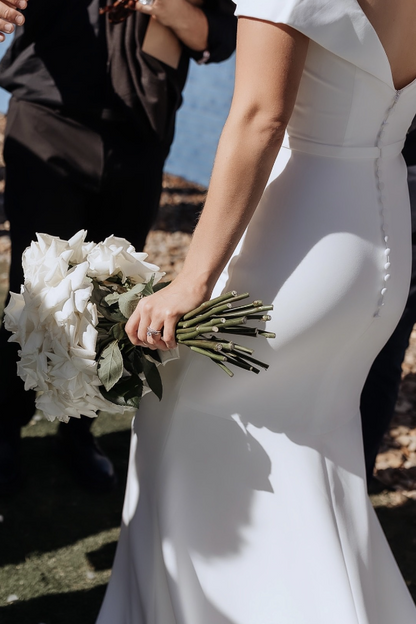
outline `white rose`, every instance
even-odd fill
[[[75,310],[82,312],[92,292],[92,285],[91,280],[87,277],[88,263],[84,262],[70,269],[56,286],[43,285],[39,284],[37,288],[32,288],[33,295],[36,295],[35,302],[39,308],[39,317],[42,324],[47,317],[56,313],[61,313],[60,319],[70,316]],[[65,304],[67,307],[65,312],[64,310]]]
[[[127,411],[132,411],[131,408],[125,408],[117,406],[103,398],[101,394],[95,385],[91,383],[91,378],[85,375],[79,375],[71,381],[62,379],[54,379],[45,392],[41,393],[36,400],[36,405],[45,415],[50,420],[58,419],[65,422],[69,421],[69,417],[79,417],[83,415],[90,417],[97,417],[96,412],[100,410],[105,411],[112,414],[123,413]]]
[[[19,321],[23,312],[25,304],[23,295],[11,292],[10,293],[10,299],[8,304],[4,310],[4,324],[6,328],[9,332],[18,332]]]
[[[28,334],[27,340],[19,353],[20,360],[18,361],[17,368],[18,375],[25,381],[25,390],[32,389],[41,390],[45,389],[48,379],[48,363],[45,351],[50,343],[47,333],[41,330],[36,330]]]
[[[85,261],[88,255],[96,245],[94,242],[85,243],[85,239],[87,234],[87,230],[79,230],[73,237],[69,239],[68,243],[68,247],[72,250],[71,263],[74,264],[79,264]]]
[[[164,273],[160,272],[159,267],[153,264],[146,262],[147,254],[136,252],[133,246],[124,239],[113,236],[110,236],[102,243],[97,244],[88,255],[88,260],[90,267],[88,273],[91,277],[95,277],[100,280],[104,280],[117,273],[121,273],[123,282],[128,278],[135,282],[140,283],[149,281],[153,275],[155,284],[163,277]]]
[[[23,287],[20,295],[11,292],[11,299],[5,310],[5,327],[14,334],[9,338],[9,342],[17,342],[20,346],[24,346],[28,338],[34,330],[38,329],[40,325],[38,316],[38,312],[29,292]],[[22,305],[22,299],[24,304],[22,309],[20,309]]]
[[[32,241],[31,245],[23,252],[22,261],[25,278],[25,283],[28,287],[33,288],[40,286],[56,286],[66,275],[68,268],[68,264],[73,252],[68,246],[68,242],[45,234],[37,234],[38,242]]]

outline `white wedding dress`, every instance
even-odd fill
[[[259,207],[244,237],[215,290],[235,289],[274,304],[273,320],[266,326],[278,336],[274,340],[254,339],[255,356],[271,365],[258,376],[238,370],[232,380],[202,356],[183,354],[182,361],[169,363],[163,370],[165,394],[161,404],[153,395],[146,396],[135,419],[122,529],[113,572],[97,624],[394,624],[416,624],[416,610],[367,497],[358,400],[370,365],[398,322],[406,299],[410,275],[411,232],[405,164],[400,154],[408,128],[416,110],[416,81],[396,91],[388,59],[377,34],[355,0],[239,0],[236,13],[293,26],[310,37],[309,52],[288,134]]]

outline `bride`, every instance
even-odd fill
[[[400,153],[416,107],[416,3],[412,0],[238,0],[239,20],[235,92],[230,113],[221,138],[206,203],[183,269],[169,287],[141,301],[126,327],[133,343],[163,350],[174,346],[174,327],[180,316],[222,289],[249,290],[252,297],[274,302],[273,320],[266,326],[277,338],[255,344],[256,356],[270,364],[269,371],[257,377],[241,371],[231,379],[203,358],[186,357],[164,369],[164,400],[147,396],[135,420],[121,535],[111,580],[97,624],[393,624],[416,624],[416,611],[367,497],[359,415],[359,395],[371,363],[395,327],[405,302],[410,276],[410,219],[405,165]]]

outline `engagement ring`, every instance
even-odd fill
[[[154,2],[154,0],[139,0],[139,3],[146,6],[151,6]]]
[[[161,332],[160,330],[155,330],[149,326],[148,328],[147,326],[147,335],[148,337],[152,336],[156,336],[162,333]]]

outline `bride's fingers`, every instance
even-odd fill
[[[133,345],[138,346],[142,346],[139,340],[138,335],[138,330],[141,319],[141,315],[140,313],[139,306],[137,306],[136,309],[130,317],[125,326],[125,331],[129,339]]]
[[[154,350],[159,348],[163,348],[162,333],[163,323],[161,322],[157,323],[153,321],[146,325],[144,323],[139,326],[138,335],[139,340],[145,343],[147,347]],[[143,337],[145,332],[145,339]]]
[[[177,318],[169,318],[165,320],[163,331],[163,341],[165,346],[166,344],[166,349],[174,349],[176,346],[176,330]]]

